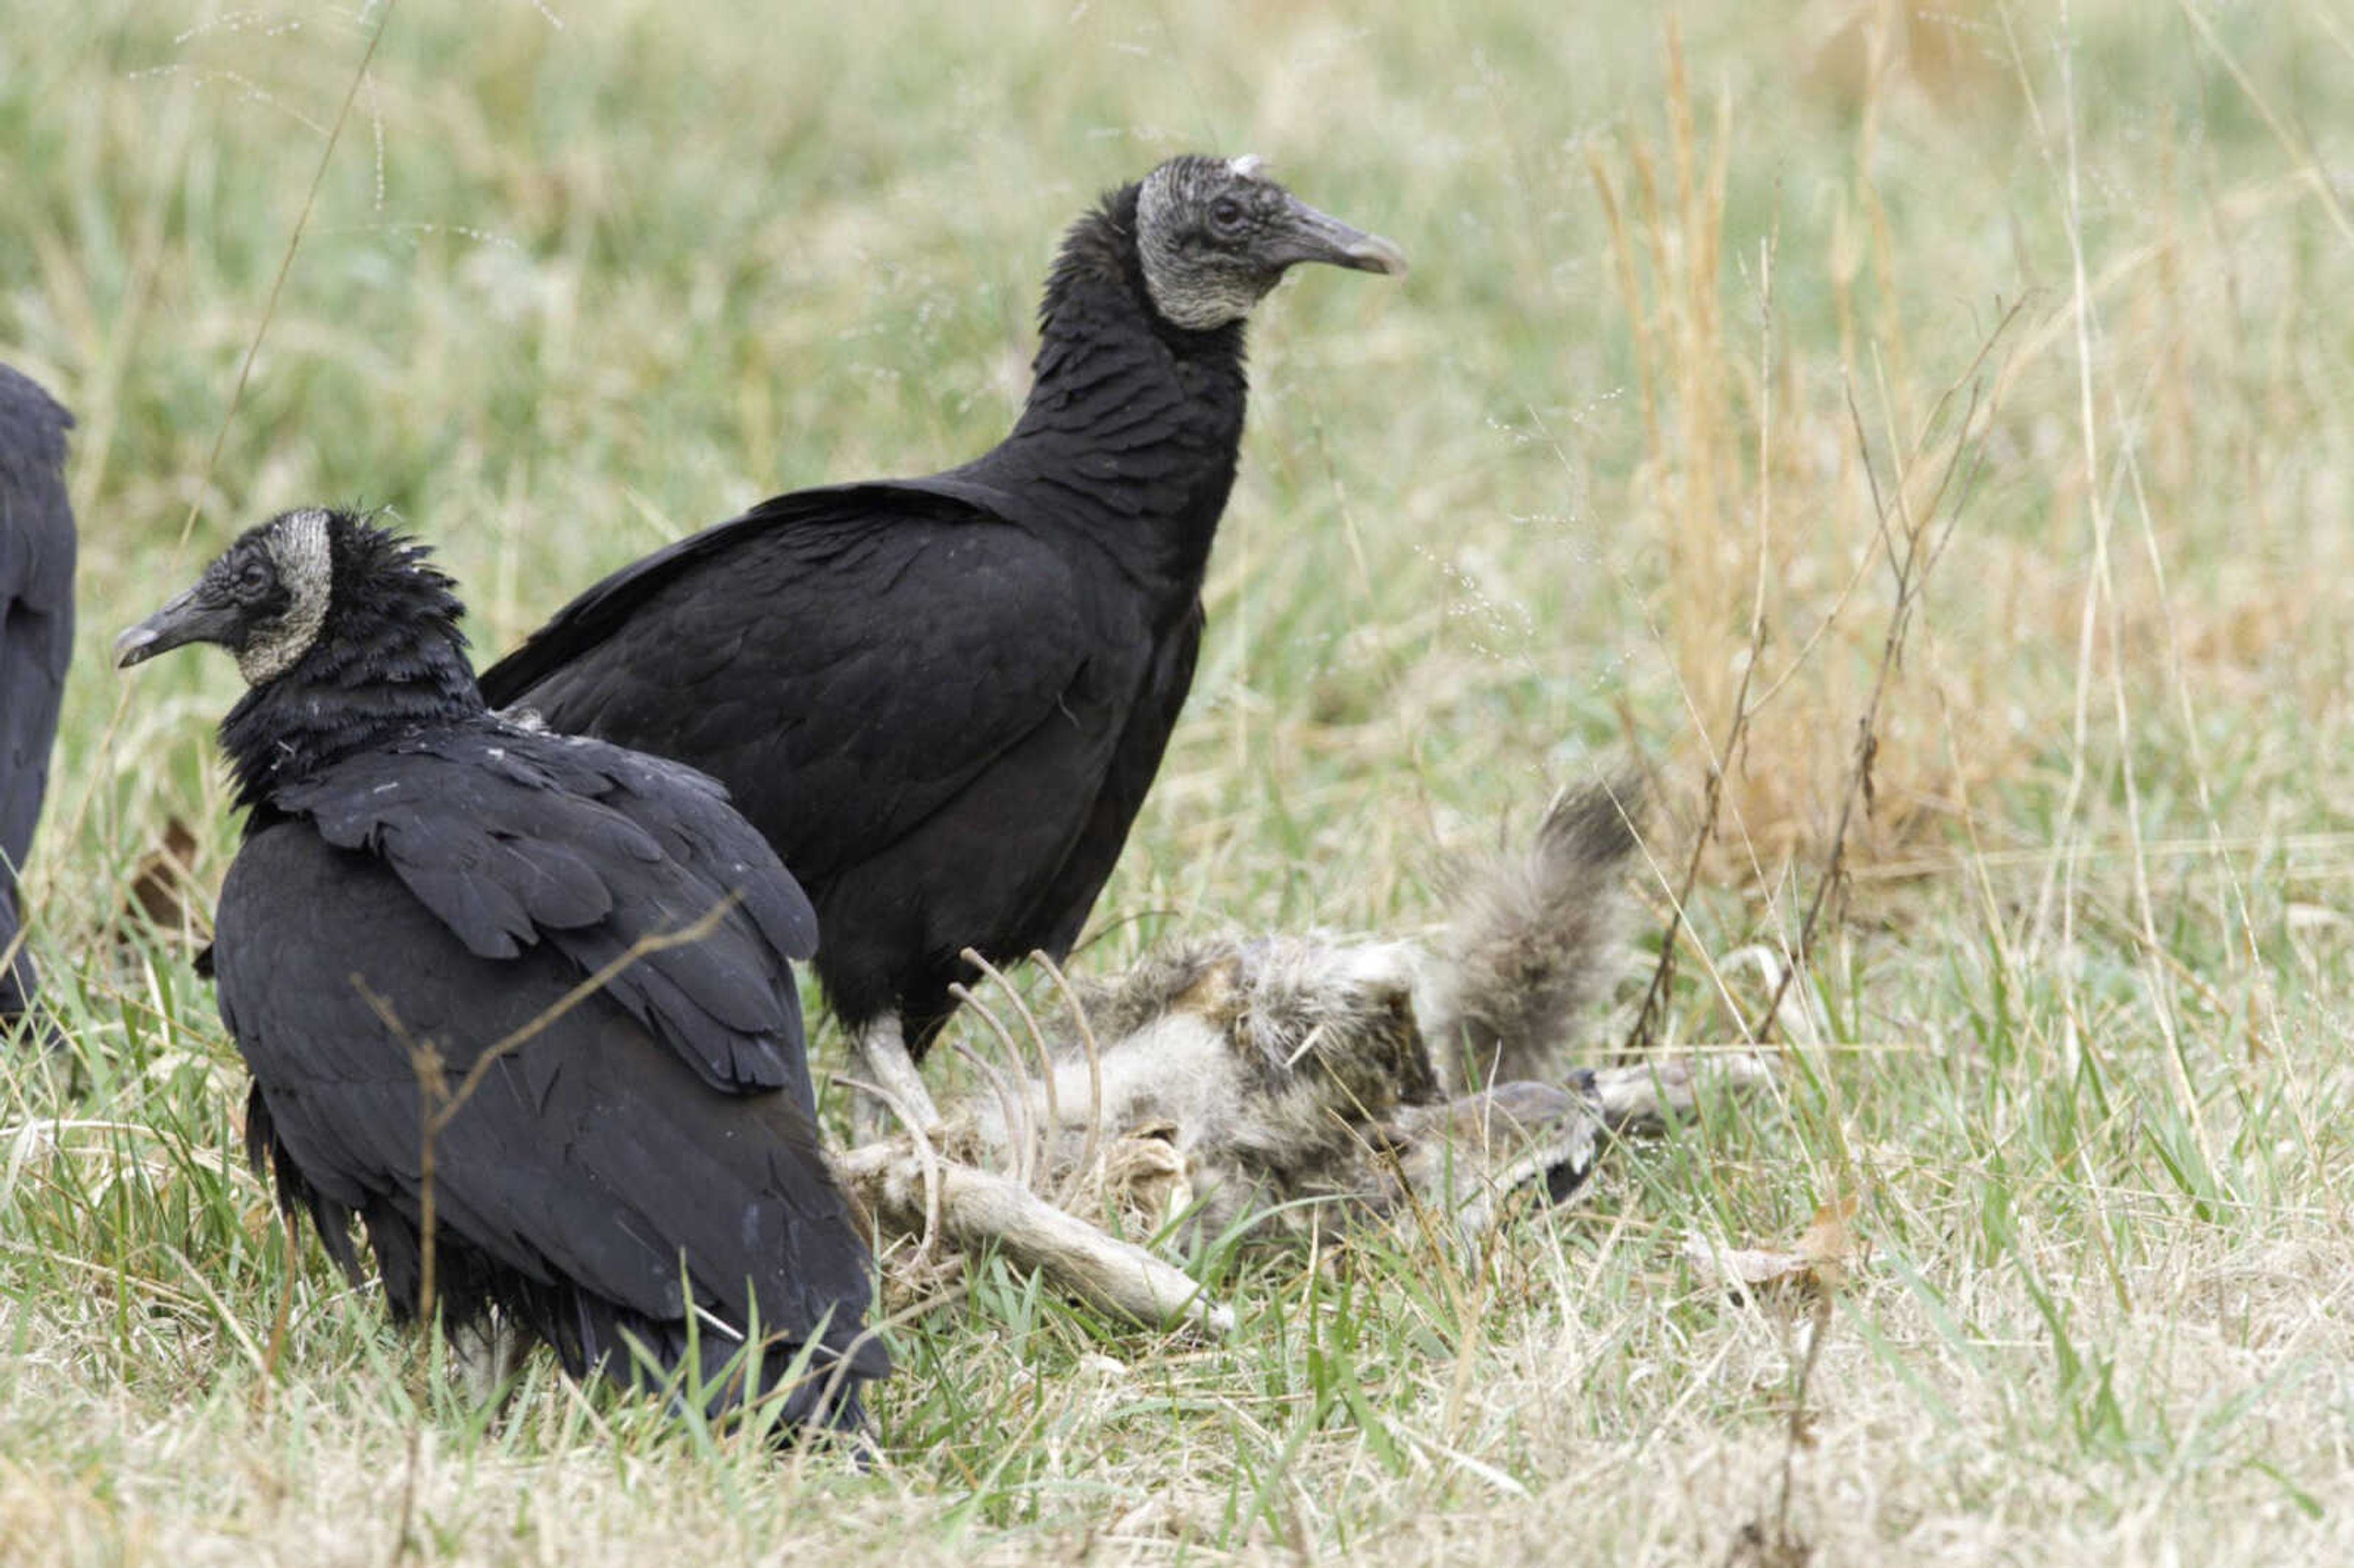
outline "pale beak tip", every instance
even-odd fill
[[[1408,272],[1408,263],[1404,252],[1392,243],[1376,236],[1368,238],[1364,243],[1352,249],[1350,254],[1351,262],[1361,270],[1393,277],[1403,277]]]
[[[114,641],[112,645],[117,669],[126,669],[143,662],[149,657],[159,635],[152,627],[143,623],[125,630]]]

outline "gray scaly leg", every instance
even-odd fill
[[[913,1118],[919,1128],[928,1130],[938,1123],[939,1115],[905,1045],[900,1022],[895,1015],[885,1015],[866,1025],[853,1040],[858,1075],[887,1097],[880,1099],[863,1090],[856,1092],[852,1107],[854,1140],[862,1144],[889,1137],[895,1115]]]

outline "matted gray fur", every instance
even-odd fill
[[[1566,1024],[1603,1000],[1621,973],[1632,906],[1627,874],[1643,808],[1640,780],[1629,773],[1558,797],[1529,842],[1458,866],[1447,879],[1450,916],[1422,997],[1431,1044],[1442,1075],[1458,1088],[1557,1077],[1565,1065]]]

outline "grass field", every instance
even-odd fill
[[[2354,1149],[2348,1062],[2354,542],[2354,21],[2333,0],[1890,4],[1576,5],[1540,3],[803,7],[752,21],[722,0],[275,0],[235,12],[168,0],[31,0],[0,40],[0,351],[80,413],[69,480],[83,529],[80,653],[30,889],[37,948],[83,1081],[0,1065],[0,1563],[1206,1562],[1353,1555],[1387,1562],[2284,1563],[2354,1562]],[[1618,1153],[1583,1210],[1523,1225],[1476,1267],[1395,1239],[1223,1265],[1242,1329],[1220,1345],[1106,1323],[999,1269],[896,1329],[873,1471],[714,1439],[535,1369],[504,1416],[481,1414],[307,1244],[293,1260],[237,1149],[242,1073],[181,941],[122,917],[135,871],[179,819],[208,889],[236,843],[210,729],[236,687],[228,661],[189,656],[117,680],[104,647],[243,525],[298,502],[388,503],[462,580],[478,649],[501,651],[596,574],[788,484],[939,467],[996,440],[1022,397],[1036,291],[1059,229],[1098,191],[1182,149],[1262,153],[1306,198],[1400,243],[1411,277],[1300,276],[1259,317],[1246,462],[1211,572],[1209,639],[1189,710],[1077,968],[1108,971],[1160,935],[1215,926],[1405,931],[1436,917],[1438,868],[1611,758],[1639,753],[1659,778],[1637,977],[1593,1043],[1615,1050],[1676,906],[1685,911],[1658,1037],[1685,1046],[1742,1041],[1840,860],[1775,1036],[1789,1071],[1772,1104]],[[1847,1204],[1845,1278],[1819,1324],[1804,1307],[1738,1305],[1687,1261],[1683,1242],[1781,1247]]]

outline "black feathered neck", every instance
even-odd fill
[[[250,688],[224,719],[219,733],[238,785],[238,804],[249,808],[265,807],[277,791],[360,749],[422,730],[487,715],[457,625],[464,611],[450,577],[425,563],[428,548],[345,513],[336,513],[329,524],[332,582],[327,610],[311,647],[284,673]]]
[[[1235,475],[1247,397],[1241,322],[1201,332],[1175,326],[1154,309],[1145,281],[1136,236],[1139,185],[1131,183],[1110,193],[1069,228],[1044,290],[1032,390],[1014,429],[1004,443],[956,473],[1031,498],[1038,520],[1062,524],[1102,546],[1132,573],[1178,586],[1191,603]]]
[[[1102,194],[1096,207],[1069,226],[1051,268],[1040,306],[1041,355],[1057,334],[1057,325],[1085,319],[1093,304],[1116,301],[1118,310],[1133,314],[1185,354],[1242,353],[1240,323],[1204,331],[1180,327],[1163,318],[1153,304],[1145,276],[1137,230],[1141,183],[1132,182]]]

